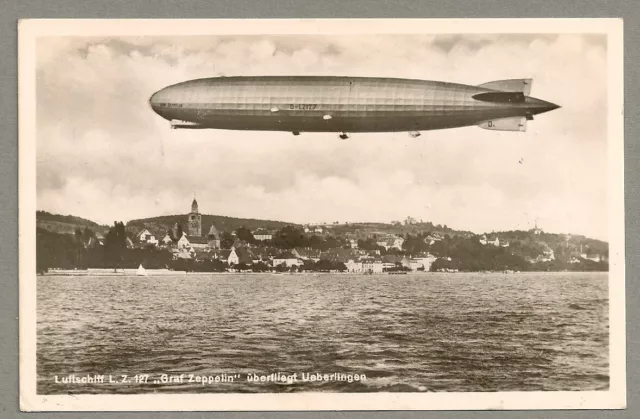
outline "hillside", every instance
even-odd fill
[[[213,223],[219,232],[231,232],[243,226],[250,230],[255,230],[259,228],[264,228],[270,230],[276,230],[288,225],[298,226],[296,224],[278,221],[239,218],[214,215],[202,214],[202,234],[206,235]],[[188,213],[181,215],[171,215],[132,220],[127,223],[127,230],[138,230],[142,228],[148,229],[156,234],[163,233],[174,227],[176,223],[180,223],[186,232],[187,229]]]
[[[582,235],[559,234],[553,233],[540,232],[540,234],[534,234],[530,231],[506,231],[504,232],[487,234],[487,236],[495,236],[503,240],[528,244],[541,244],[553,250],[558,254],[567,254],[573,252],[589,254],[596,254],[608,256],[608,243],[604,241],[589,238]]]
[[[448,234],[451,236],[459,236],[470,237],[473,233],[466,231],[456,231],[446,226],[436,225],[430,222],[422,222],[410,224],[390,223],[357,222],[348,224],[331,224],[326,226],[333,234],[338,235],[350,234],[360,239],[364,239],[375,236],[395,235],[404,236],[408,234],[414,235],[424,233],[435,233]]]
[[[87,227],[96,233],[105,234],[109,231],[109,226],[99,224],[90,220],[75,216],[54,214],[44,211],[36,211],[36,217],[37,227],[52,232],[60,234],[74,234],[77,228],[83,230]]]
[[[359,257],[392,257],[430,254],[435,257],[430,269],[436,271],[558,271],[608,271],[609,248],[606,242],[579,235],[547,233],[539,229],[494,232],[482,234],[454,230],[444,225],[435,225],[430,222],[414,222],[326,224],[320,227],[311,225],[311,232],[305,233],[303,226],[279,221],[248,219],[202,214],[202,235],[206,236],[213,224],[219,233],[237,231],[238,237],[250,235],[244,228],[252,231],[262,228],[275,232],[271,241],[259,243],[282,249],[312,249],[332,252],[337,255],[349,252],[346,248],[357,244]],[[126,230],[130,238],[141,229],[147,229],[159,239],[178,223],[186,232],[188,228],[188,214],[155,217],[129,221],[125,227],[121,222],[114,229],[76,216],[65,216],[38,211],[36,215],[38,231],[37,237],[39,270],[55,267],[105,267],[114,261],[108,258],[128,256],[131,266],[156,260],[158,266],[165,266],[170,253],[165,246],[149,248],[136,246],[124,249],[122,254],[114,253],[119,237],[123,238]],[[85,228],[107,237],[103,247],[90,245],[103,242],[90,241],[91,234]],[[81,240],[73,233],[83,229]],[[254,244],[255,240],[251,237],[241,239]],[[233,243],[226,238],[225,248],[229,248]],[[393,234],[392,245],[386,239]]]
[[[391,235],[403,236],[407,241],[404,247],[411,252],[426,251],[434,251],[428,243],[432,240],[426,238],[431,234],[437,233],[448,240],[435,244],[436,248],[448,243],[440,253],[444,254],[450,251],[449,247],[462,240],[478,240],[482,236],[466,231],[453,230],[445,225],[435,225],[430,222],[408,223],[382,223],[361,222],[345,224],[324,224],[322,237],[349,237],[364,240]],[[566,260],[579,255],[598,255],[608,257],[608,243],[578,235],[548,233],[540,231],[536,232],[532,231],[509,231],[488,233],[484,236],[489,240],[499,238],[502,247],[509,246],[504,251],[527,258],[534,258],[552,250],[556,258]],[[57,234],[72,234],[78,229],[83,230],[87,227],[96,233],[106,235],[110,227],[77,216],[52,214],[45,211],[36,211],[37,227]],[[202,214],[202,235],[205,236],[213,223],[219,232],[232,232],[243,226],[252,231],[261,228],[273,231],[279,230],[288,225],[301,229],[301,225],[279,221],[240,218]],[[132,220],[125,225],[128,232],[133,233],[145,228],[160,237],[178,223],[187,231],[188,214],[163,216]]]

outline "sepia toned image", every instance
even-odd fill
[[[511,20],[384,20],[324,21],[23,21],[20,27],[20,199],[21,397],[24,410],[320,410],[624,408],[625,401],[624,346],[624,250],[622,196],[622,23],[615,20]]]

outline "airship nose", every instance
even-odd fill
[[[160,91],[157,91],[151,95],[148,101],[149,101],[149,104],[153,110],[157,112],[158,100],[158,95]]]
[[[148,101],[150,106],[155,113],[166,119],[168,117],[167,113],[169,110],[167,105],[170,101],[170,97],[168,96],[167,87],[154,93],[150,96]]]

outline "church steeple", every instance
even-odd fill
[[[191,213],[194,214],[198,214],[199,212],[198,208],[198,204],[194,193],[194,198],[191,205]]]

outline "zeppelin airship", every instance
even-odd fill
[[[170,122],[171,128],[275,131],[291,132],[295,135],[305,132],[336,132],[342,140],[348,138],[351,133],[380,132],[407,132],[413,137],[419,136],[421,131],[473,126],[500,131],[525,131],[527,123],[536,115],[556,109],[558,105],[529,96],[532,79],[515,79],[494,81],[475,86],[435,81],[392,78],[338,77],[330,76],[258,76],[254,77],[220,77],[191,80],[165,87],[152,95],[149,100],[152,109],[159,115]]]

